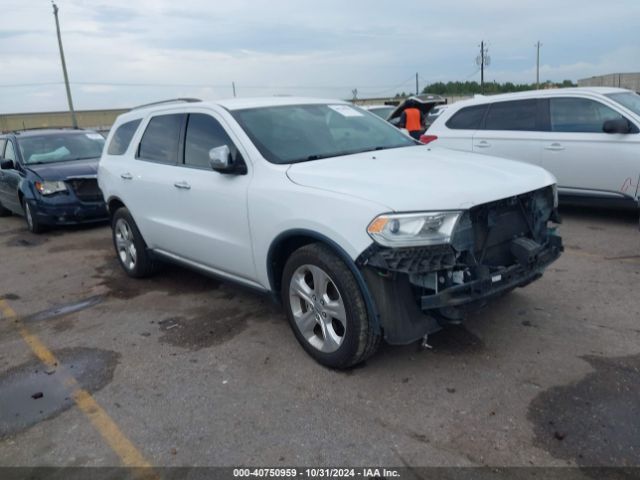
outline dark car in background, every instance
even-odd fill
[[[95,131],[74,129],[52,129],[48,130],[30,130],[8,133],[0,135],[0,216],[15,214],[24,216],[29,230],[35,233],[43,231],[47,226],[79,224],[103,221],[109,219],[102,194],[97,184],[97,167],[104,143],[104,137]]]

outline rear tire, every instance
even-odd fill
[[[142,236],[130,213],[127,208],[121,207],[114,214],[112,220],[112,237],[115,250],[120,264],[128,275],[135,278],[143,278],[151,275],[157,270],[157,261],[152,257]]]
[[[361,363],[374,354],[380,344],[380,336],[370,321],[363,295],[356,280],[344,261],[325,245],[316,243],[304,246],[294,252],[288,259],[284,269],[282,281],[282,298],[290,324],[297,339],[308,354],[321,364],[332,368],[345,369]]]
[[[22,204],[25,220],[29,231],[35,234],[40,234],[46,230],[45,225],[41,224],[35,215],[32,208],[28,202],[23,199]]]

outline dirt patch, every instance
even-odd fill
[[[48,253],[58,253],[82,250],[96,251],[106,255],[112,253],[114,249],[111,237],[109,235],[97,238],[86,238],[79,240],[69,241],[61,245],[52,246],[48,249]]]
[[[53,368],[48,368],[35,359],[0,374],[0,438],[20,432],[42,421],[55,417],[73,405],[72,395],[74,390],[79,387],[92,393],[101,389],[112,381],[114,372],[120,357],[118,353],[105,350],[86,348],[67,348],[53,352],[60,364]],[[68,386],[66,381],[71,376],[76,379],[78,386]]]
[[[447,327],[435,334],[428,337],[428,342],[434,352],[453,355],[477,353],[483,351],[485,348],[484,342],[477,336],[468,330],[462,325],[452,325]]]
[[[608,358],[591,356],[581,357],[591,364],[594,370],[579,381],[569,385],[553,387],[539,394],[529,405],[528,419],[534,424],[535,444],[545,449],[555,457],[572,461],[581,466],[603,467],[614,466],[626,467],[640,466],[640,355],[626,357]]]
[[[54,333],[62,333],[72,329],[75,325],[75,323],[72,319],[68,318],[62,318],[52,323],[52,329]]]
[[[29,232],[25,232],[20,234],[13,236],[6,241],[5,245],[9,247],[35,247],[44,244],[49,240],[46,236],[33,234]]]
[[[108,257],[103,265],[96,268],[95,278],[100,280],[100,284],[108,289],[109,296],[120,299],[130,299],[147,293],[151,291],[161,291],[170,296],[212,291],[219,287],[220,282],[187,269],[172,265],[165,265],[152,277],[144,279],[134,279],[125,274],[115,254]]]
[[[20,298],[20,296],[16,294],[12,293],[5,293],[7,294],[0,295],[0,299],[5,300],[19,300]]]
[[[159,338],[160,342],[192,350],[197,350],[221,344],[231,339],[246,329],[251,321],[263,321],[274,316],[278,315],[277,309],[267,299],[258,299],[253,306],[241,305],[232,305],[219,308],[200,307],[190,310],[183,315],[170,317],[159,322],[160,330],[164,334]]]

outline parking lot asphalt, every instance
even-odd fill
[[[468,319],[464,327],[452,327],[429,338],[432,348],[383,346],[365,365],[342,373],[318,366],[297,344],[282,312],[269,299],[171,265],[149,280],[128,279],[115,259],[108,226],[54,230],[39,236],[28,233],[21,218],[0,218],[0,294],[3,317],[0,321],[0,466],[106,466],[148,464],[161,466],[410,465],[414,466],[485,465],[499,466],[564,465],[640,465],[640,297],[640,236],[636,214],[565,209],[561,232],[567,250],[539,281],[511,293]]]

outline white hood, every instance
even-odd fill
[[[548,172],[540,167],[494,157],[425,146],[416,146],[343,156],[293,164],[286,172],[290,180],[300,185],[337,192],[384,205],[391,211],[406,211],[462,209],[535,190],[555,183],[555,178]]]

